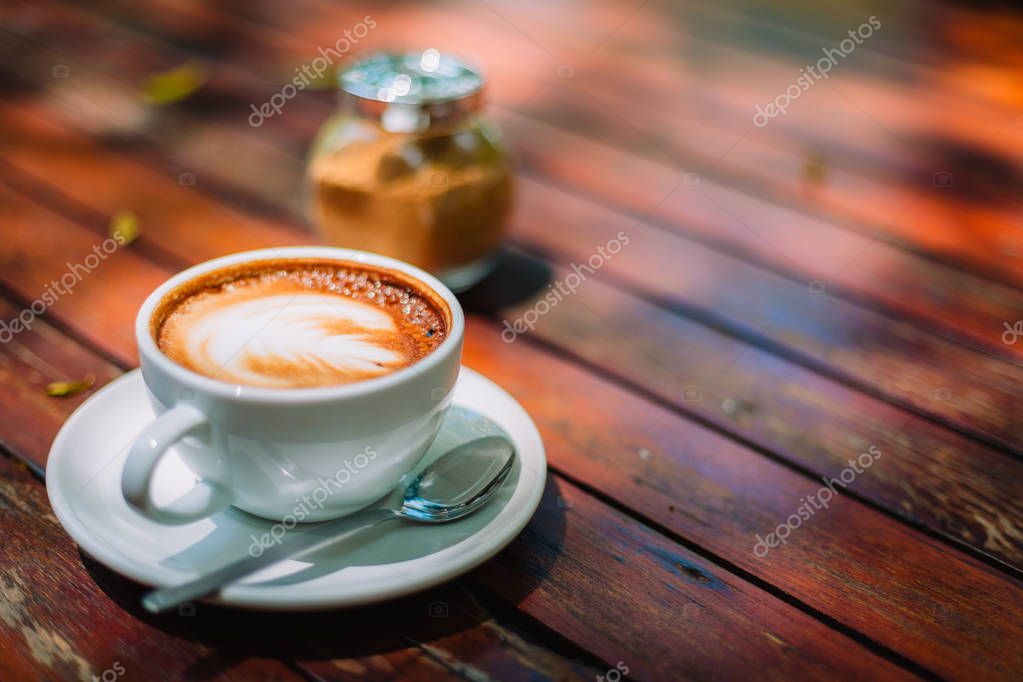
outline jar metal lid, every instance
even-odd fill
[[[421,131],[437,125],[446,123],[479,109],[482,104],[484,80],[481,74],[458,59],[431,48],[418,52],[396,53],[376,53],[359,60],[340,73],[340,86],[349,101],[361,114],[383,122],[386,128],[399,132]]]

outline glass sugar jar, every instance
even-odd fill
[[[372,54],[350,65],[339,75],[341,109],[323,125],[313,146],[307,168],[312,222],[323,237],[334,245],[377,252],[407,261],[435,274],[454,290],[464,290],[485,276],[493,266],[511,201],[511,174],[507,156],[495,130],[482,113],[484,81],[480,73],[454,57],[429,49],[420,52]]]

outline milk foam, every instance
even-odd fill
[[[390,314],[372,305],[343,296],[324,293],[284,293],[232,301],[219,297],[213,305],[199,306],[183,319],[177,333],[179,347],[184,349],[182,360],[196,371],[224,381],[270,387],[318,384],[369,378],[387,373],[410,362],[395,341],[398,331]]]

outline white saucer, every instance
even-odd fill
[[[501,492],[482,510],[461,521],[442,525],[387,524],[379,530],[304,558],[280,563],[225,589],[216,601],[240,607],[291,610],[353,606],[394,598],[431,587],[468,571],[499,552],[523,529],[541,500],[546,476],[546,459],[540,435],[530,417],[508,393],[478,373],[463,367],[455,391],[454,402],[443,428],[419,467],[460,443],[490,433],[504,433],[515,445],[519,461]],[[59,521],[84,551],[116,572],[144,584],[162,586],[181,583],[248,554],[250,545],[274,524],[232,508],[207,519],[186,525],[166,526],[151,522],[130,509],[120,493],[120,476],[128,445],[154,415],[139,371],[135,369],[104,387],[76,410],[63,426],[52,446],[45,475],[49,497]],[[154,495],[159,503],[171,500],[189,487],[195,477],[172,452],[155,474]],[[386,501],[395,504],[401,497],[397,490]],[[300,526],[286,532],[302,532]]]

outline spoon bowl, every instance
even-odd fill
[[[472,513],[484,505],[498,491],[513,467],[515,454],[512,444],[504,437],[488,436],[464,444],[450,451],[425,468],[407,487],[402,505],[396,512],[403,518],[424,523],[440,523],[452,521]]]

